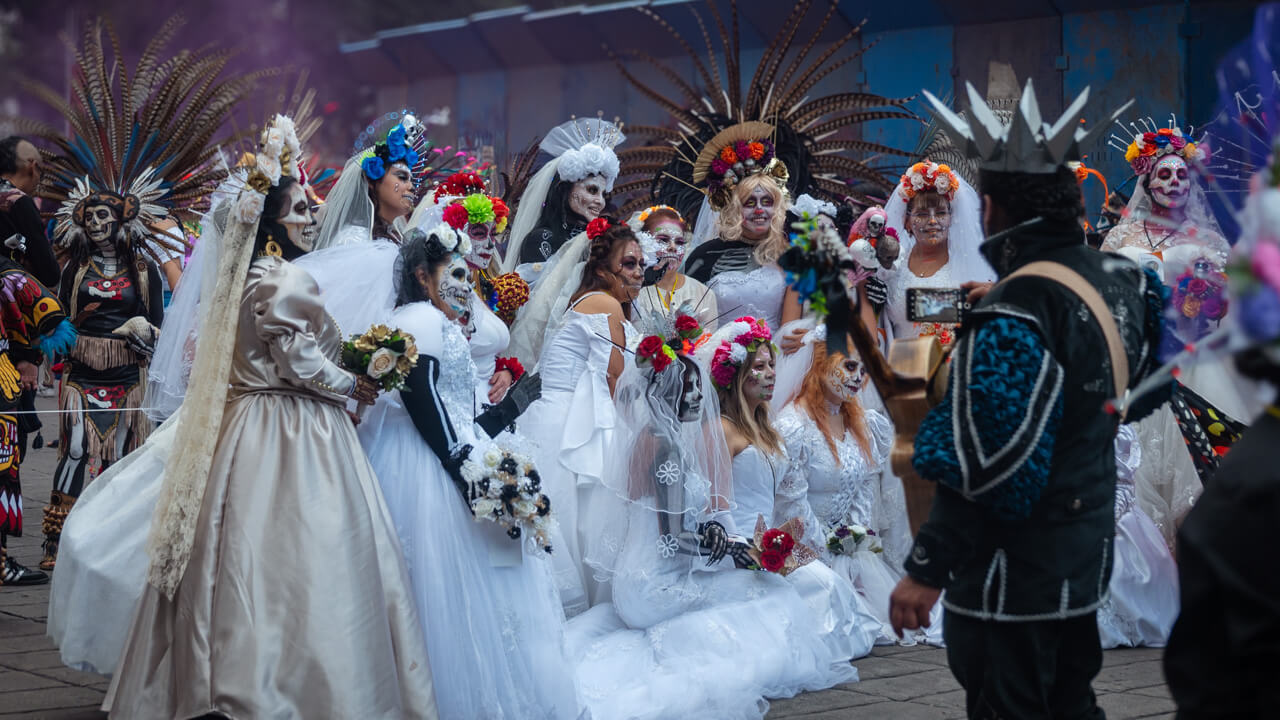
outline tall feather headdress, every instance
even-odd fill
[[[68,98],[40,83],[25,81],[25,88],[59,112],[71,128],[69,139],[49,126],[27,125],[59,150],[47,162],[40,195],[59,203],[57,231],[61,244],[82,241],[84,209],[93,203],[119,206],[123,230],[137,249],[160,261],[150,244],[181,252],[180,241],[150,229],[156,221],[170,215],[189,220],[208,208],[208,195],[228,173],[218,156],[219,147],[234,145],[234,133],[226,128],[229,113],[269,71],[232,76],[222,73],[233,54],[229,49],[182,50],[165,60],[161,54],[185,22],[174,15],[154,34],[131,73],[124,60],[117,37],[109,22],[99,18],[87,22],[78,45],[65,35],[62,39],[75,59]]]
[[[655,198],[677,207],[686,217],[696,213],[702,201],[703,185],[694,180],[694,166],[707,149],[718,152],[727,136],[721,134],[739,124],[758,123],[770,125],[771,136],[751,139],[772,144],[777,162],[770,174],[785,181],[793,196],[808,192],[842,202],[847,195],[857,199],[867,192],[890,193],[900,170],[877,167],[872,161],[883,155],[907,156],[910,152],[868,141],[842,137],[842,131],[872,120],[917,118],[904,108],[913,98],[888,98],[864,92],[841,92],[810,99],[809,92],[824,78],[864,54],[875,42],[841,56],[866,22],[852,28],[814,58],[811,54],[837,9],[838,1],[830,2],[816,30],[798,38],[815,0],[799,0],[769,44],[749,83],[743,84],[737,2],[732,1],[727,25],[714,0],[707,1],[707,8],[720,38],[716,47],[699,12],[690,8],[702,34],[705,57],[666,20],[648,7],[637,8],[673,36],[689,56],[698,77],[690,82],[669,64],[637,50],[625,54],[657,69],[679,92],[670,98],[642,82],[611,53],[620,71],[639,91],[662,107],[674,120],[677,127],[630,126],[630,135],[651,138],[660,144],[627,149],[618,153],[623,175],[613,194],[629,198],[622,210],[631,211],[652,203]],[[723,55],[724,75],[716,56]],[[804,42],[788,61],[799,41]]]

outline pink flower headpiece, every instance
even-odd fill
[[[720,388],[726,388],[730,386],[742,364],[750,354],[758,350],[762,344],[767,343],[773,349],[772,334],[765,320],[749,316],[743,316],[731,323],[720,328],[703,347],[707,349],[699,353],[702,361],[707,365],[713,382]]]

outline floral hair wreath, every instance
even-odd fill
[[[440,222],[425,232],[430,240],[434,238],[447,251],[464,256],[470,253],[471,248],[470,239],[466,234],[459,231],[446,222]]]
[[[611,226],[609,220],[602,216],[594,219],[588,223],[585,231],[588,239],[593,241],[605,233]]]
[[[500,233],[506,230],[510,210],[500,198],[487,196],[481,192],[452,200],[443,212],[443,220],[455,229],[461,230],[469,224],[495,223],[495,230]]]
[[[899,194],[905,201],[909,202],[921,192],[932,191],[944,196],[948,201],[953,200],[959,185],[957,177],[948,165],[934,163],[926,159],[911,166],[901,178],[899,186]]]
[[[677,315],[674,325],[674,334],[668,339],[656,334],[647,336],[640,341],[635,353],[635,363],[641,368],[651,365],[656,373],[664,372],[679,355],[690,356],[697,345],[695,341],[705,334],[699,322],[692,316],[681,313]]]
[[[245,153],[241,158],[238,165],[249,169],[244,188],[253,192],[242,192],[237,200],[236,211],[241,222],[252,222],[260,217],[263,211],[266,195],[272,187],[278,185],[282,176],[297,177],[299,172],[298,161],[301,155],[301,149],[293,120],[287,116],[276,115],[269,126],[263,132],[258,153]]]
[[[404,163],[411,169],[417,165],[419,159],[417,153],[408,143],[406,137],[406,127],[402,124],[398,124],[389,131],[385,140],[376,144],[374,148],[365,152],[362,158],[361,166],[366,178],[372,181],[376,181],[382,178],[390,165],[397,163]]]
[[[772,341],[772,334],[766,322],[761,319],[748,316],[743,316],[716,332],[715,338],[722,338],[713,351],[709,371],[713,382],[720,388],[728,388],[732,383],[738,371],[749,355],[767,343],[771,349],[777,350]]]
[[[655,212],[661,210],[669,211],[675,215],[681,224],[685,224],[685,220],[680,212],[675,208],[665,204],[658,204],[646,208],[637,213],[636,219],[641,227],[646,223],[650,216]]]
[[[1196,162],[1202,163],[1208,161],[1208,153],[1194,142],[1185,137],[1180,127],[1158,129],[1137,135],[1126,150],[1125,157],[1136,175],[1145,175],[1151,172],[1159,160],[1165,155],[1174,154],[1180,156],[1189,164]]]

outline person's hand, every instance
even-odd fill
[[[503,369],[493,374],[489,382],[489,388],[488,399],[491,404],[495,404],[501,401],[505,396],[512,384],[514,379],[510,370]]]
[[[20,376],[20,384],[23,390],[36,390],[38,386],[38,368],[34,365],[25,361],[20,361],[14,364]]]
[[[807,329],[800,328],[794,330],[783,337],[779,347],[785,355],[793,354],[801,348],[803,344],[803,339],[808,332]]]
[[[131,318],[123,324],[112,331],[113,335],[125,338],[132,350],[140,355],[150,358],[153,353],[159,334],[159,329],[152,325],[146,317],[136,316]]]
[[[352,392],[351,397],[359,403],[363,405],[373,405],[376,401],[378,395],[380,391],[380,386],[371,378],[364,374],[356,376],[356,385]]]
[[[960,289],[968,291],[967,301],[970,305],[974,305],[988,293],[995,284],[991,282],[983,282],[971,281],[960,284]]]
[[[864,281],[865,293],[868,301],[876,308],[881,308],[887,303],[888,297],[888,288],[886,283],[874,275]]]
[[[722,560],[729,548],[727,532],[721,523],[714,521],[710,521],[702,526],[700,547],[711,552],[706,566],[714,565]]]
[[[891,624],[898,637],[902,638],[904,629],[911,630],[930,627],[929,616],[941,593],[940,589],[923,584],[908,575],[897,584],[890,597],[890,616]]]
[[[361,422],[360,416],[356,413],[349,410],[344,410],[352,422],[354,426],[358,427]]]

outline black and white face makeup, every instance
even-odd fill
[[[663,219],[649,231],[658,244],[657,256],[659,265],[667,268],[680,267],[684,260],[688,242],[683,229],[678,222],[668,219]]]
[[[742,212],[743,216],[742,226],[743,238],[747,240],[756,241],[764,239],[768,234],[771,228],[774,214],[777,210],[774,196],[762,186],[757,185],[743,204]]]
[[[743,381],[743,394],[749,400],[757,400],[761,402],[769,402],[773,397],[776,378],[775,360],[770,345],[762,344],[758,349]]]
[[[467,226],[467,232],[471,245],[471,249],[466,258],[467,263],[473,268],[484,269],[488,267],[495,251],[495,222],[472,223]]]
[[[592,175],[574,183],[569,196],[569,207],[573,212],[589,221],[598,217],[605,207],[605,179],[598,175]]]
[[[690,362],[680,361],[683,368],[683,388],[678,410],[678,418],[680,422],[685,423],[697,421],[701,416],[703,400],[703,396],[700,377],[696,365]]]
[[[832,366],[826,379],[826,388],[829,394],[839,398],[841,403],[855,399],[860,391],[865,385],[867,378],[866,368],[860,360],[843,357],[838,362]]]
[[[288,203],[283,210],[284,214],[279,220],[280,224],[286,229],[287,235],[291,243],[298,248],[309,253],[313,248],[314,235],[305,231],[315,224],[310,207],[310,202],[302,185],[297,182],[290,186]]]
[[[1148,185],[1152,201],[1160,206],[1173,209],[1185,207],[1189,201],[1191,188],[1187,163],[1180,155],[1170,154],[1161,158],[1152,170],[1149,178]]]
[[[114,211],[108,205],[96,205],[88,208],[85,214],[85,231],[90,240],[98,246],[111,246],[117,229],[119,225],[119,219]]]
[[[470,317],[471,309],[472,289],[469,280],[470,274],[465,260],[460,256],[455,254],[441,276],[439,290],[442,299],[453,313],[462,320]]]

